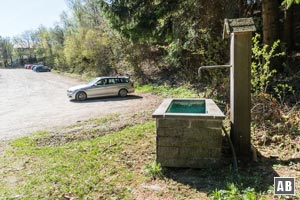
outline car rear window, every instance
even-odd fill
[[[128,83],[129,81],[129,79],[125,78],[117,78],[117,83]]]

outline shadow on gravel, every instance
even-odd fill
[[[80,103],[85,104],[89,103],[106,102],[120,101],[133,100],[140,99],[144,98],[141,96],[133,95],[129,95],[125,97],[117,97],[119,96],[113,97],[102,97],[94,98],[90,98],[84,101],[69,100],[71,101],[69,102],[76,103]]]

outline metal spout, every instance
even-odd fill
[[[231,65],[216,65],[212,66],[203,66],[199,67],[198,72],[199,77],[201,77],[201,70],[204,69],[219,68],[229,68],[233,66]]]

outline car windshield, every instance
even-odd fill
[[[88,85],[92,85],[96,84],[97,81],[101,79],[98,78],[96,78],[92,80],[88,83]]]

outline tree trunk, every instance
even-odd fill
[[[263,40],[264,44],[266,44],[270,46],[274,43],[273,42],[279,39],[279,18],[278,14],[279,10],[279,4],[278,0],[263,0],[262,3],[262,10],[263,30]]]
[[[288,51],[292,49],[293,49],[293,7],[292,5],[289,9],[285,10],[284,17],[283,31],[282,34],[281,41],[286,44],[287,49]]]
[[[6,59],[4,61],[4,67],[7,68],[8,67],[8,63]]]
[[[298,5],[293,5],[294,9],[293,10],[293,45],[294,49],[300,50],[300,4]]]

